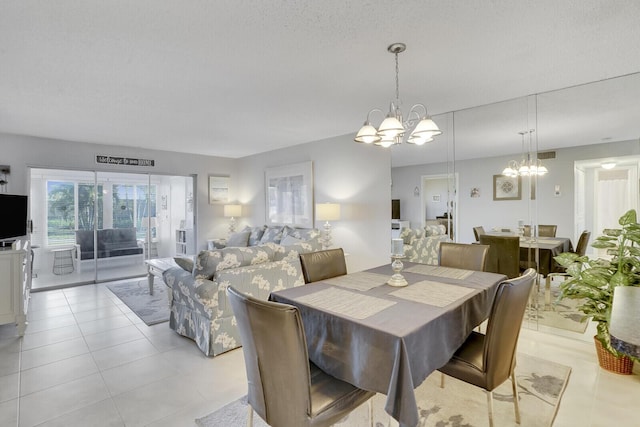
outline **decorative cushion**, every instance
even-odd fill
[[[228,238],[226,242],[226,247],[247,247],[251,231],[242,231],[240,232],[232,233]]]
[[[399,235],[399,238],[402,238],[405,245],[409,245],[413,243],[417,239],[425,237],[424,233],[424,229],[417,229],[405,228],[403,227]]]
[[[188,258],[176,256],[174,260],[181,268],[190,273],[193,271],[194,263],[194,261],[190,258]]]
[[[446,230],[445,226],[440,224],[441,225],[427,225],[424,227],[425,237],[440,235],[442,235],[446,234]]]
[[[283,232],[283,237],[289,235],[293,237],[297,238],[301,240],[309,240],[315,238],[320,237],[320,231],[314,228],[293,228],[286,226]]]
[[[297,243],[286,245],[277,245],[276,253],[274,255],[274,261],[278,261],[287,258],[297,258],[301,253],[305,253],[318,251],[322,249],[322,245],[320,242],[319,238],[315,238],[307,240],[302,240]]]
[[[268,243],[270,242],[279,244],[282,238],[283,234],[283,226],[268,226],[265,230],[263,235],[260,241],[260,244]]]
[[[266,224],[261,226],[255,227],[246,226],[242,231],[249,231],[250,233],[249,237],[248,246],[255,246],[259,244],[261,239],[262,238],[266,228]]]
[[[281,245],[286,246],[302,242],[302,239],[294,237],[290,235],[287,235],[283,237],[280,243]]]
[[[205,250],[198,253],[192,275],[197,279],[206,279],[211,280],[216,272],[226,269],[265,263],[273,260],[276,251],[271,245],[261,245],[253,247],[229,247],[222,249],[211,251]]]

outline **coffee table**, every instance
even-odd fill
[[[145,260],[148,272],[147,276],[150,295],[153,295],[153,290],[154,276],[162,279],[163,273],[167,270],[173,267],[178,267],[173,258],[169,257],[170,258],[161,258]]]

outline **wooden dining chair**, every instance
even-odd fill
[[[556,237],[557,227],[557,225],[544,225],[540,224],[542,225],[538,225],[538,236],[541,237]]]
[[[343,248],[325,250],[300,254],[300,259],[305,283],[315,282],[347,274],[347,269]]]
[[[502,236],[480,235],[480,244],[490,246],[487,256],[485,271],[504,274],[509,278],[514,278],[520,276],[520,240],[518,236]]]
[[[439,266],[478,271],[485,271],[488,250],[490,246],[477,244],[466,244],[447,242],[441,242],[439,248]]]
[[[369,419],[372,426],[372,415],[370,398],[376,393],[363,390],[329,375],[309,361],[306,338],[301,316],[297,307],[285,304],[260,300],[244,294],[231,287],[227,287],[227,295],[237,321],[243,348],[248,385],[248,426],[252,426],[254,410],[270,426],[286,427],[329,426],[337,422],[363,403],[369,401]]]
[[[520,424],[520,418],[516,378],[515,373],[517,342],[528,299],[537,273],[534,269],[527,269],[522,276],[500,283],[495,296],[489,317],[486,334],[473,331],[449,361],[438,370],[445,374],[484,389],[487,395],[489,426],[493,427],[493,395],[492,391],[511,377],[516,424]],[[441,380],[441,387],[444,387],[444,374]]]
[[[479,236],[486,233],[483,227],[484,226],[476,226],[478,227],[473,227],[473,230],[476,242],[479,242]]]

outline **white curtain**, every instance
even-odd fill
[[[600,171],[598,176],[595,208],[596,206],[596,236],[601,234],[603,229],[608,228],[619,228],[618,220],[626,211],[634,207],[630,196],[629,169],[621,169],[623,170]]]

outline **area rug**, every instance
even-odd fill
[[[154,283],[154,291],[153,295],[149,295],[148,281],[145,279],[116,284],[107,285],[107,287],[135,313],[145,324],[150,325],[168,321],[169,319],[169,307],[168,303],[167,286],[161,281],[157,279]]]
[[[557,328],[579,333],[584,333],[588,325],[589,320],[582,320],[584,314],[576,308],[581,304],[581,300],[571,299],[565,298],[558,300],[559,292],[559,284],[562,282],[552,281],[551,286],[551,305],[545,308],[544,293],[544,281],[542,281],[540,291],[538,294],[538,311],[534,315],[533,320],[537,320],[539,325]]]
[[[440,372],[434,372],[415,391],[419,409],[420,420],[418,427],[488,427],[488,417],[486,395],[483,390],[450,377],[446,377],[445,388],[440,388]],[[521,418],[521,426],[534,427],[548,427],[552,425],[571,371],[569,367],[531,356],[519,354],[516,371],[518,381]],[[247,409],[245,396],[204,417],[195,420],[199,427],[238,427],[246,425]],[[509,379],[494,391],[494,420],[496,426],[516,426],[511,388],[511,384]],[[368,425],[368,412],[367,405],[362,405],[336,426],[353,427]],[[373,398],[374,424],[377,427],[387,426],[389,417],[384,411],[385,396],[378,394]],[[254,427],[267,427],[261,418],[254,414]]]

